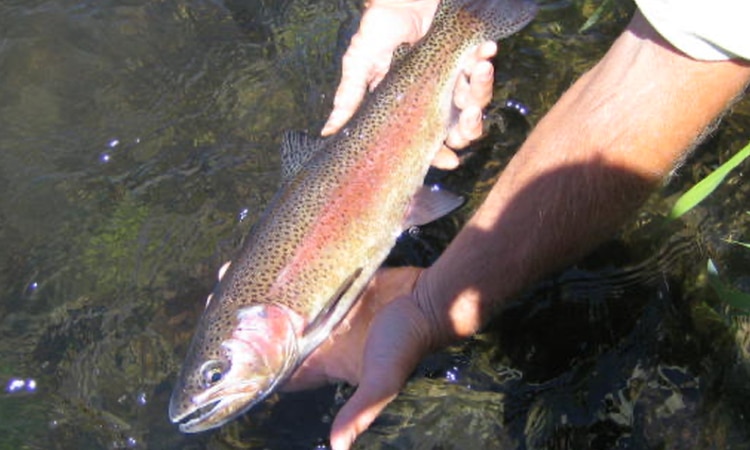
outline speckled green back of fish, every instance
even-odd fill
[[[334,136],[323,141],[298,134],[287,134],[282,148],[284,178],[280,189],[252,230],[239,256],[233,261],[208,300],[171,399],[169,416],[187,433],[217,427],[248,409],[286,379],[308,354],[324,340],[349,309],[405,228],[431,220],[457,206],[457,198],[447,193],[421,187],[429,165],[445,139],[452,117],[452,91],[466,58],[481,42],[503,38],[521,29],[535,16],[535,4],[520,0],[444,0],[438,8],[432,27],[421,41],[395,57],[390,72],[346,126]]]

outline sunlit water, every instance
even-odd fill
[[[331,420],[349,389],[333,387],[312,392],[278,396],[218,432],[183,436],[167,421],[167,399],[203,302],[221,264],[227,260],[278,185],[278,140],[283,129],[318,129],[325,117],[338,73],[338,63],[360,2],[287,0],[246,2],[79,2],[11,1],[0,4],[0,327],[0,374],[6,390],[0,399],[0,448],[73,449],[130,448],[313,448],[324,445]],[[715,258],[727,280],[747,289],[750,252],[721,239],[749,240],[747,188],[741,168],[704,207],[678,224],[662,219],[675,196],[750,139],[748,104],[745,100],[679,174],[615,239],[579,266],[536,286],[494,323],[488,333],[427,359],[396,401],[359,441],[363,448],[552,448],[744,448],[747,438],[746,321],[720,306],[701,278],[706,256]],[[596,60],[627,20],[627,8],[607,15],[585,35],[576,32],[599,3],[548,2],[532,28],[501,46],[496,97],[500,106],[507,97],[528,107],[532,124],[573,80]],[[391,260],[398,263],[427,263],[438,253],[521,140],[527,123],[516,111],[498,108],[509,134],[494,133],[460,171],[442,180],[472,199],[456,219],[410,233]]]

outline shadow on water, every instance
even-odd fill
[[[217,269],[229,257],[278,185],[278,139],[284,129],[318,128],[329,109],[341,55],[357,19],[359,2],[286,0],[249,2],[6,2],[0,5],[0,329],[0,375],[7,388],[0,398],[0,448],[72,449],[131,448],[173,449],[306,448],[324,447],[331,419],[351,389],[343,386],[277,396],[216,432],[183,436],[167,421],[166,406],[175,376]],[[663,218],[674,198],[749,140],[750,106],[744,100],[666,186],[607,243],[577,264],[530,288],[481,335],[427,358],[398,398],[357,444],[362,448],[495,448],[499,449],[664,448],[743,448],[747,441],[748,320],[721,306],[703,280],[706,255],[712,257],[735,287],[747,290],[750,252],[724,239],[749,240],[748,185],[740,169],[711,199],[677,224]],[[492,184],[528,130],[576,76],[592,64],[625,24],[631,7],[616,10],[583,35],[577,32],[599,1],[550,1],[528,31],[503,43],[497,62],[497,123],[489,137],[466,155],[461,170],[429,176],[466,196],[467,206],[454,215],[404,235],[389,263],[428,265],[442,250]],[[532,111],[524,117],[518,100]]]

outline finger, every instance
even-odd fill
[[[458,157],[455,152],[451,149],[444,145],[439,151],[431,163],[432,166],[444,170],[451,170],[455,169],[459,166],[460,162]]]
[[[454,105],[457,109],[462,110],[472,106],[484,107],[491,102],[494,77],[494,69],[491,62],[483,60],[473,65],[468,74],[464,74],[457,79],[454,89]]]
[[[496,56],[498,49],[497,43],[493,41],[486,41],[479,45],[476,52],[475,51],[475,56],[480,60],[488,60]]]
[[[397,394],[423,355],[427,353],[429,348],[431,328],[424,314],[412,297],[401,297],[387,305],[375,319],[366,345],[360,385],[354,394],[338,413],[333,423],[331,433],[331,445],[334,450],[347,450],[357,436],[366,430],[376,417]]]
[[[494,78],[494,68],[490,60],[497,54],[497,43],[489,41],[479,45],[474,56],[476,59],[475,63],[469,68],[469,76],[470,98],[473,103],[483,108],[491,101]]]
[[[403,326],[410,327],[408,323],[397,323],[385,324],[389,312],[386,311],[376,319],[366,346],[360,384],[355,392],[338,413],[332,425],[330,442],[333,450],[347,450],[358,436],[364,432],[379,414],[397,395],[419,357],[408,345],[398,348],[392,340],[395,335],[404,332]],[[408,343],[408,330],[402,342]],[[395,329],[389,329],[390,325],[396,325]],[[404,351],[403,355],[398,355],[397,351]]]
[[[495,42],[487,42],[480,45],[472,56],[473,62],[469,61],[466,71],[459,78],[456,83],[454,93],[454,105],[460,111],[458,121],[449,131],[445,144],[448,149],[461,149],[467,146],[473,141],[481,137],[483,132],[482,123],[482,108],[488,105],[492,98],[493,91],[494,71],[492,64],[488,59],[496,54],[497,48]]]
[[[480,44],[465,64],[464,69],[454,88],[454,104],[458,109],[462,109],[473,104],[478,104],[483,108],[491,99],[494,70],[490,59],[497,53],[497,45],[493,42],[487,42]]]
[[[396,396],[405,382],[412,369],[412,364],[404,364],[403,359],[394,355],[394,342],[390,342],[391,335],[377,334],[387,330],[374,328],[373,338],[368,341],[362,375],[359,387],[338,413],[332,425],[330,442],[333,450],[347,450],[357,437],[366,430],[380,413]],[[411,356],[408,347],[406,360],[418,360],[417,356]],[[383,348],[384,343],[389,346]]]
[[[477,63],[472,69],[469,80],[469,106],[474,105],[483,108],[488,105],[492,98],[492,91],[494,79],[494,68],[491,62],[484,60]]]
[[[384,388],[367,389],[361,386],[338,413],[332,427],[330,441],[332,450],[348,450],[359,435],[366,430],[380,413],[395,397],[398,391],[388,391]]]
[[[459,75],[454,87],[453,106],[459,110],[462,110],[468,106],[471,102],[471,98],[470,72],[464,72]]]
[[[445,146],[451,149],[461,149],[467,147],[472,141],[481,137],[483,131],[482,122],[482,110],[477,106],[470,106],[460,112],[458,123],[451,128],[445,141]]]
[[[352,39],[350,46],[342,58],[342,77],[334,97],[333,109],[320,134],[325,136],[336,133],[352,116],[364,97],[372,77],[372,61],[362,49],[363,45],[361,35],[355,34]]]

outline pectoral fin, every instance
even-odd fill
[[[464,198],[442,189],[436,185],[430,186],[425,185],[421,187],[419,191],[413,197],[402,228],[407,229],[413,226],[423,225],[433,221],[449,213],[463,204]]]
[[[321,328],[332,328],[336,325],[330,323],[332,319],[336,320],[340,320],[346,313],[339,310],[340,301],[349,290],[362,271],[362,268],[358,268],[345,280],[314,320],[307,325],[303,333],[304,337]],[[348,310],[352,305],[343,305]]]

